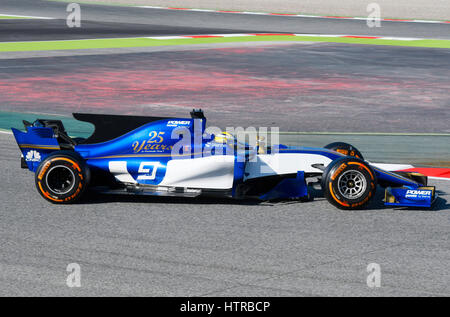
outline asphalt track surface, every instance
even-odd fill
[[[129,23],[98,22],[84,21],[81,28],[68,28],[66,24],[66,20],[52,20],[24,19],[19,23],[8,20],[0,21],[0,41],[10,42],[15,41],[33,41],[81,39],[112,38],[119,38],[153,36],[187,35],[208,34],[235,33],[243,33],[247,32],[254,33],[259,33],[261,31],[245,29],[206,28],[197,27],[160,25]]]
[[[321,296],[450,296],[448,214],[449,182],[433,181],[442,196],[432,210],[397,209],[384,208],[380,203],[373,203],[367,211],[340,211],[318,196],[314,202],[302,203],[257,204],[253,202],[236,202],[231,200],[187,199],[93,195],[79,204],[70,206],[51,205],[41,198],[34,187],[34,174],[20,169],[19,153],[11,135],[0,134],[2,181],[0,185],[0,199],[2,203],[0,218],[0,296],[106,296]],[[366,283],[368,263],[379,263],[382,271],[382,288],[370,289]],[[69,263],[78,263],[81,267],[81,288],[66,287],[66,268]],[[381,191],[376,200],[381,200]]]
[[[341,211],[331,206],[317,192],[315,202],[267,204],[205,199],[144,198],[92,195],[76,206],[49,205],[35,190],[33,174],[20,168],[19,151],[11,135],[0,133],[0,202],[0,295],[59,296],[129,295],[148,296],[359,296],[450,296],[448,215],[450,182],[433,180],[441,197],[432,210],[384,208],[380,203],[382,192],[365,211]],[[59,52],[47,52],[37,59],[22,53],[16,59],[10,52],[0,61],[2,110],[66,113],[75,110],[122,113],[185,114],[196,100],[206,100],[210,108],[209,122],[223,125],[240,119],[242,124],[286,124],[296,130],[318,129],[356,131],[361,128],[387,131],[448,132],[448,70],[448,50],[309,43],[292,45],[267,44],[261,45],[228,45],[191,48],[143,49],[90,51],[90,56],[78,56],[82,51],[58,57]],[[6,1],[1,3],[1,13],[55,17],[60,20],[21,21],[1,21],[0,41],[130,36],[150,34],[222,33],[243,31],[351,34],[449,38],[448,25],[384,23],[381,29],[368,29],[364,22],[194,13],[116,7],[82,6],[85,28],[70,30],[64,27],[66,4],[35,1]],[[382,288],[371,289],[366,286],[367,264],[376,262],[382,266]],[[68,263],[81,264],[81,288],[66,287]],[[273,111],[270,107],[281,90],[284,94],[283,104],[290,105]],[[381,115],[386,95],[397,112]],[[316,104],[322,104],[322,118],[309,116],[317,112]],[[234,95],[222,88],[236,83]],[[150,91],[158,94],[158,102],[149,100]],[[177,88],[195,83],[187,93]],[[280,111],[297,114],[290,120]],[[335,120],[337,105],[340,112],[341,120]],[[375,93],[360,87],[376,87]],[[348,121],[349,113],[360,120]],[[367,106],[352,111],[361,102]],[[241,116],[243,108],[252,114]],[[296,105],[302,105],[302,111],[295,111]],[[180,74],[188,75],[183,82]],[[299,126],[295,122],[308,122]]]
[[[148,30],[152,34],[152,29],[159,30],[163,27],[176,34],[185,34],[184,29],[188,30],[192,28],[196,34],[210,34],[219,29],[221,34],[231,30],[252,32],[256,30],[260,32],[282,32],[316,34],[343,34],[393,36],[450,39],[450,25],[432,24],[389,22],[383,22],[381,28],[369,28],[365,21],[315,19],[309,18],[294,18],[283,16],[259,16],[196,12],[181,12],[170,10],[146,9],[138,8],[81,4],[83,26],[80,30],[69,29],[65,25],[67,3],[53,2],[38,0],[2,0],[0,8],[2,14],[12,14],[50,17],[62,20],[58,22],[43,22],[47,27],[44,32],[40,32],[38,28],[32,26],[23,28],[21,33],[26,33],[29,40],[48,39],[49,35],[58,40],[64,35],[66,39],[73,37],[78,39],[80,34],[88,38],[101,34],[105,37],[120,37],[122,33],[131,34],[135,32],[139,35],[143,29]],[[13,40],[7,29],[12,25],[0,20],[2,31],[0,41]],[[116,33],[105,32],[104,23],[112,23],[117,23]],[[12,32],[18,37],[24,39],[24,35],[17,31]],[[141,24],[143,28],[136,30],[136,24]],[[35,21],[29,24],[34,25]],[[121,31],[117,30],[120,26]]]

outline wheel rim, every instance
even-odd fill
[[[338,188],[341,195],[345,198],[351,200],[357,199],[362,196],[366,190],[367,186],[367,181],[364,175],[360,172],[356,170],[350,170],[345,172],[339,177],[338,182]]]
[[[52,192],[58,195],[63,195],[69,193],[73,188],[75,184],[75,175],[71,169],[63,165],[53,166],[47,173],[46,178],[46,184],[48,189]]]

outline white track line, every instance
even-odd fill
[[[278,36],[311,37],[324,37],[343,38],[366,39],[396,40],[403,41],[411,41],[426,40],[423,38],[395,37],[387,36],[349,35],[325,34],[302,34],[280,33],[260,33],[256,34],[254,33],[248,34],[213,34],[191,35],[169,36],[158,36],[146,37],[144,38],[159,40],[181,39],[192,38],[209,38],[207,37],[216,38],[226,37],[265,36]]]
[[[380,36],[352,35],[323,34],[300,34],[278,33],[261,33],[243,34],[237,33],[239,34],[205,34],[191,35],[169,36],[161,36],[139,37],[115,38],[90,38],[80,39],[58,40],[30,41],[25,41],[28,43],[55,42],[62,42],[85,41],[108,40],[117,40],[140,39],[168,40],[181,39],[206,38],[210,37],[213,38],[227,38],[240,37],[273,36],[283,36],[290,37],[288,36],[301,37],[320,37],[343,38],[366,39],[373,39],[392,40],[407,41],[430,40],[443,40],[441,39],[435,39],[413,38],[400,37]],[[10,41],[5,42],[0,42],[1,43],[22,43],[24,42]]]
[[[371,163],[371,165],[382,169],[388,171],[395,171],[407,169],[414,168],[414,166],[409,164],[398,164],[380,163]]]
[[[427,176],[429,179],[439,180],[450,181],[450,179],[448,178],[439,177]]]
[[[24,18],[33,19],[46,19],[48,20],[53,19],[55,18],[47,17],[31,16],[18,15],[4,14],[0,13],[0,18],[1,16],[10,17]]]
[[[293,17],[310,18],[331,19],[344,20],[351,20],[374,21],[370,18],[358,17],[326,16],[297,14],[270,13],[262,12],[236,11],[217,10],[203,9],[179,8],[168,7],[150,6],[135,6],[136,8],[153,9],[168,10],[181,11],[204,12],[230,14],[258,15],[273,16]],[[423,20],[421,19],[380,19],[380,21],[385,22],[391,22],[414,23],[423,23],[446,24],[450,24],[450,21]]]

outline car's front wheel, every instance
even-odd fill
[[[365,207],[375,195],[377,185],[377,181],[375,173],[369,165],[360,159],[347,157],[343,157],[332,162],[324,172],[322,180],[322,186],[326,199],[335,206],[342,209],[361,209]]]
[[[364,160],[364,158],[360,151],[357,148],[350,144],[343,142],[335,142],[327,145],[324,148],[338,152],[345,155],[355,157]]]

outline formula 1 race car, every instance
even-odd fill
[[[76,113],[72,115],[78,120],[91,123],[96,127],[94,132],[88,139],[72,138],[67,134],[61,121],[40,119],[32,123],[24,121],[26,132],[12,129],[22,154],[22,167],[34,172],[37,190],[45,199],[53,203],[72,203],[78,200],[88,188],[106,193],[195,197],[201,195],[269,200],[298,199],[304,201],[311,200],[311,187],[321,188],[326,199],[340,209],[363,209],[375,195],[378,185],[385,187],[385,205],[397,206],[430,207],[437,197],[434,187],[427,186],[427,177],[417,173],[390,172],[366,161],[357,149],[346,143],[332,143],[323,148],[291,147],[279,144],[265,146],[260,138],[254,145],[239,141],[237,137],[227,133],[207,133],[206,118],[201,110],[193,110],[190,118],[174,118],[85,114]]]

